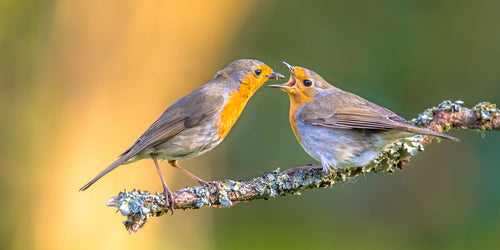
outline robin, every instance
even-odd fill
[[[290,100],[290,107],[289,118],[291,127],[298,141],[306,152],[313,158],[321,163],[325,173],[331,173],[331,166],[335,169],[353,166],[363,166],[369,164],[377,155],[382,150],[397,140],[418,134],[431,135],[458,141],[459,140],[448,135],[415,126],[393,112],[366,100],[356,95],[337,88],[331,85],[315,72],[298,66],[294,67],[283,61],[288,68],[291,75],[289,81],[281,85],[269,85],[273,87],[278,88],[288,93]]]
[[[162,182],[167,206],[172,210],[174,205],[172,193],[165,182],[157,160],[168,160],[169,164],[191,177],[202,185],[210,184],[179,166],[178,160],[192,158],[211,150],[222,142],[239,117],[251,96],[268,80],[284,78],[282,74],[276,73],[268,66],[262,62],[256,60],[242,59],[233,62],[216,74],[212,81],[204,85],[172,104],[136,141],[132,146],[120,155],[118,159],[81,188],[80,191],[84,191],[105,175],[119,166],[151,157]]]

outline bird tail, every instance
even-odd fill
[[[446,134],[441,133],[427,129],[423,128],[416,127],[412,127],[410,130],[411,132],[415,132],[421,134],[435,136],[448,139],[455,141],[461,141],[457,138],[453,137]]]
[[[80,191],[84,191],[87,189],[97,181],[104,176],[113,170],[127,161],[130,157],[128,157],[122,156],[122,157],[118,159],[109,166],[95,177],[90,181],[82,187],[78,190]]]

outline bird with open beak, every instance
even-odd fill
[[[397,140],[418,134],[431,135],[458,141],[459,140],[448,135],[415,126],[393,112],[366,100],[354,94],[342,90],[331,85],[319,75],[313,71],[283,62],[288,68],[290,72],[290,80],[282,85],[268,85],[271,87],[278,88],[288,93],[290,100],[290,107],[289,120],[293,131],[299,143],[308,154],[322,164],[324,173],[330,173],[332,168],[341,168],[353,166],[364,166],[371,162],[379,152]]]

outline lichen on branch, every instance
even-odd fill
[[[205,207],[230,207],[239,202],[257,199],[265,199],[292,194],[300,194],[302,190],[330,187],[349,178],[353,178],[372,171],[391,173],[397,170],[402,170],[405,165],[409,163],[411,157],[423,150],[426,145],[432,142],[434,136],[416,135],[396,142],[378,155],[376,159],[366,166],[361,166],[341,169],[334,171],[329,175],[324,174],[321,165],[315,165],[293,168],[281,172],[280,168],[264,174],[249,181],[222,180],[218,181],[219,191],[216,186],[199,186],[181,189],[173,194],[175,202],[174,209],[189,209]],[[462,107],[463,101],[445,101],[437,106],[428,109],[410,121],[416,125],[440,132],[445,132],[452,128],[488,130],[500,130],[500,111],[495,105],[488,102],[482,102],[476,105],[471,109]],[[129,233],[134,233],[145,224],[150,217],[157,217],[168,213],[163,194],[157,193],[153,194],[146,191],[129,191],[125,190],[109,200],[107,205],[117,208],[127,219],[124,223]]]

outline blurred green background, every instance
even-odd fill
[[[302,195],[240,204],[229,209],[209,209],[178,211],[174,215],[153,219],[137,234],[128,236],[121,223],[124,218],[105,206],[107,199],[125,188],[162,190],[151,161],[143,161],[119,168],[83,194],[77,189],[109,164],[139,136],[171,103],[210,80],[217,71],[236,59],[249,58],[262,60],[279,72],[288,74],[282,60],[314,70],[332,84],[386,107],[409,119],[444,100],[463,100],[468,108],[481,101],[500,102],[500,1],[239,1],[219,0],[208,3],[171,1],[62,1],[2,0],[0,4],[0,115],[1,163],[0,249],[131,249],[135,248],[212,249],[330,249],[377,249],[495,249],[500,245],[500,192],[499,175],[500,132],[490,132],[483,138],[475,131],[450,131],[463,142],[434,143],[414,158],[404,171],[393,174],[372,174],[323,190],[306,191]],[[252,99],[224,143],[213,151],[196,159],[183,161],[183,166],[204,179],[249,179],[269,170],[315,163],[298,145],[288,124],[289,98],[279,90],[263,87]],[[175,189],[194,184],[191,180],[163,163],[168,183]]]

